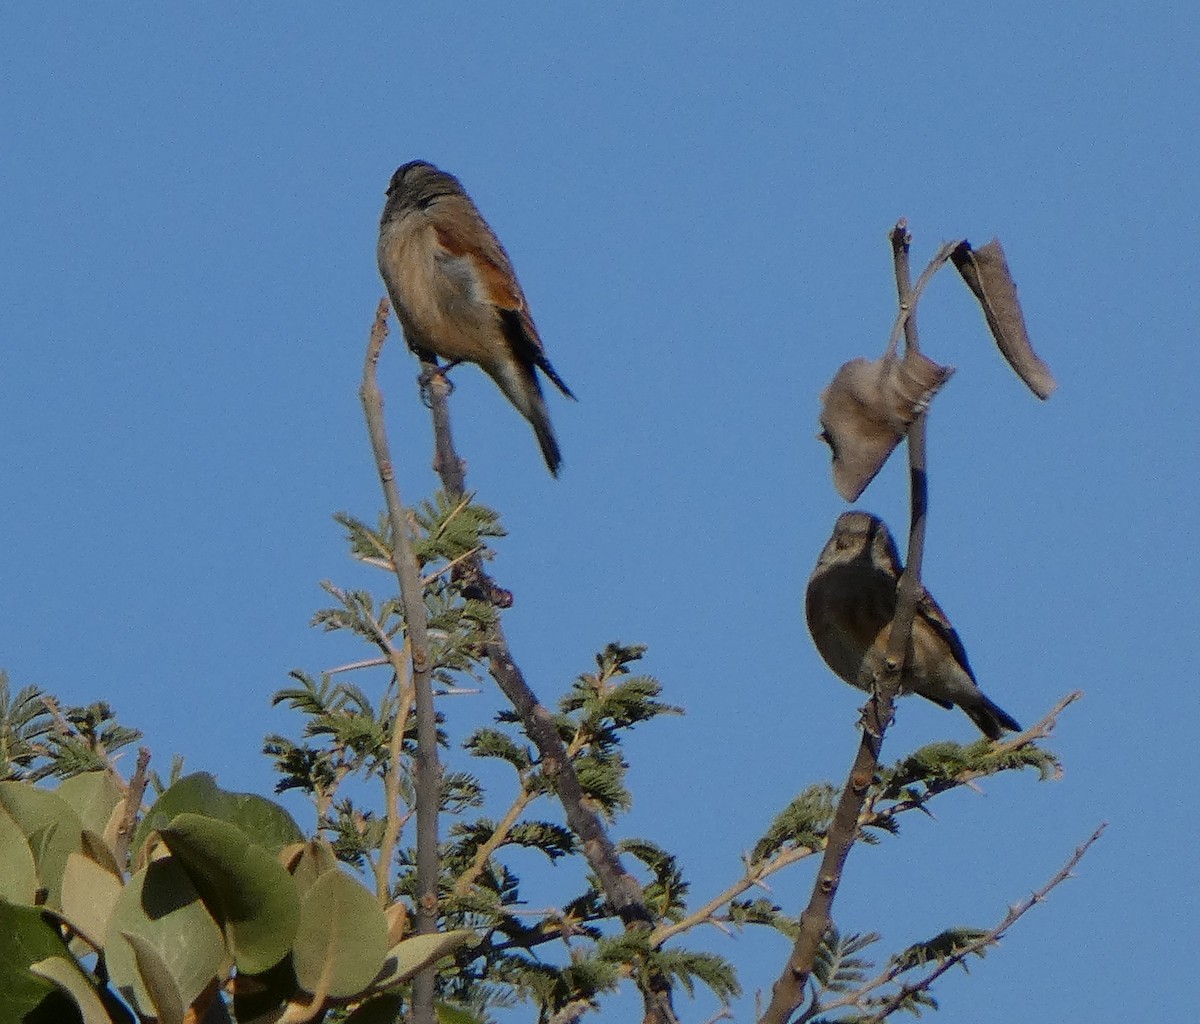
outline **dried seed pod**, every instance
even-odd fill
[[[874,361],[860,357],[843,364],[822,396],[820,438],[830,445],[833,458],[832,469],[835,487],[845,500],[855,502],[882,467],[917,415],[925,410],[933,397],[954,372],[953,368],[941,366],[919,352],[907,351],[903,358],[892,355]]]
[[[996,238],[982,247],[974,250],[965,240],[955,250],[952,259],[961,276],[978,300],[997,345],[1009,364],[1033,392],[1041,399],[1047,399],[1058,386],[1050,368],[1035,354],[1027,332],[1014,281],[1010,273],[1001,244]]]

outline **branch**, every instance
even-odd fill
[[[397,706],[391,725],[388,763],[384,774],[385,808],[385,826],[375,870],[376,892],[381,905],[385,907],[391,902],[389,873],[403,824],[400,808],[400,784],[403,744],[409,713],[415,698],[415,688],[412,684],[411,658],[405,660],[403,651],[397,650],[387,637],[382,628],[373,618],[369,623],[376,636],[376,643],[386,655],[395,675],[397,690]],[[404,646],[410,646],[407,638]]]
[[[139,748],[135,769],[126,790],[122,815],[113,846],[113,856],[119,868],[125,870],[129,844],[133,835],[142,800],[147,784],[147,771],[151,755],[148,747]]]
[[[417,564],[409,538],[408,524],[395,480],[383,416],[383,399],[377,383],[377,364],[387,333],[388,300],[379,302],[367,349],[360,395],[389,517],[393,547],[391,555],[400,588],[411,660],[418,735],[415,774],[417,817],[417,849],[416,930],[418,934],[436,933],[438,913],[437,894],[439,871],[438,848],[438,817],[440,785],[435,713],[433,703],[426,612]],[[434,1024],[433,1004],[435,972],[431,965],[415,977],[413,991],[413,1019],[416,1024]],[[405,711],[402,700],[399,711]]]
[[[924,808],[931,798],[1007,769],[1002,767],[998,769],[964,769],[952,778],[926,783],[927,791],[922,797],[898,799],[880,810],[876,809],[879,793],[871,796],[860,818],[860,826],[884,827],[884,822],[908,811]],[[991,750],[998,755],[1014,752],[1049,737],[1061,714],[1069,705],[1082,698],[1084,692],[1077,690],[1060,699],[1052,709],[1035,724],[1022,732],[1002,741],[992,741]],[[1054,778],[1061,776],[1061,769],[1056,762]]]
[[[513,659],[498,615],[490,627],[484,647],[489,663],[489,671],[520,718],[525,732],[538,749],[543,772],[562,802],[567,825],[580,839],[582,850],[607,899],[629,933],[646,934],[654,922],[639,884],[624,868],[615,847],[596,811],[587,799],[549,710],[539,701]],[[423,393],[432,412],[436,451],[434,465],[446,491],[452,495],[465,495],[463,464],[453,444],[447,398],[450,388],[434,362],[422,362]],[[642,993],[645,1012],[643,1024],[677,1024],[668,978],[653,968],[635,979]],[[499,607],[511,606],[511,594],[496,585],[483,571],[481,560],[475,555],[462,569],[463,595],[479,596]]]
[[[490,837],[478,848],[470,866],[459,877],[454,886],[453,895],[460,898],[465,897],[470,891],[472,886],[486,866],[489,859],[500,847],[508,837],[523,811],[535,797],[529,788],[527,779],[522,778],[520,790],[509,809]]]
[[[798,935],[784,970],[773,986],[771,1000],[759,1024],[785,1024],[800,1005],[822,941],[832,922],[831,909],[848,855],[858,835],[860,818],[878,765],[884,734],[890,722],[910,639],[917,600],[921,593],[920,573],[923,554],[927,501],[925,457],[925,412],[913,420],[907,434],[910,468],[911,509],[907,564],[897,587],[897,605],[891,625],[888,649],[882,665],[872,668],[869,688],[872,694],[863,709],[860,745],[828,831],[825,850],[808,905],[801,914]],[[922,275],[917,290],[911,288],[908,265],[909,235],[903,220],[890,232],[900,310],[887,350],[893,355],[901,328],[905,332],[906,343],[917,350],[915,307],[919,292],[953,251],[956,245],[943,245]]]
[[[822,852],[828,843],[822,838],[815,846],[799,845],[783,849],[764,860],[747,868],[743,875],[705,903],[676,922],[658,925],[650,936],[650,945],[658,949],[668,940],[701,924],[709,923],[719,927],[724,919],[717,916],[718,911],[755,886],[766,888],[764,881],[784,868]],[[965,769],[952,778],[928,784],[928,793],[921,799],[897,799],[880,810],[877,806],[881,790],[877,786],[868,796],[858,822],[859,829],[870,827],[883,828],[885,822],[914,810],[924,810],[930,799],[949,791],[1007,770],[1015,770],[1017,766],[986,769]],[[1064,697],[1034,725],[1004,741],[991,745],[996,753],[1012,752],[1049,737],[1064,709],[1083,696],[1082,691],[1074,691]]]
[[[885,357],[895,353],[902,332],[906,338],[906,345],[918,351],[914,344],[915,325],[910,335],[909,322],[914,320],[917,303],[922,293],[934,275],[962,243],[961,240],[942,244],[922,273],[915,287],[907,289],[900,303],[900,308],[892,329],[885,352]],[[902,218],[888,235],[893,245],[894,267],[899,289],[901,272],[908,278],[908,249],[911,238],[907,231],[906,221]]]
[[[813,848],[797,846],[780,852],[750,868],[736,881],[687,916],[669,925],[661,925],[650,934],[650,944],[658,949],[669,939],[702,923],[708,922],[717,924],[716,912],[753,887],[762,884],[766,878],[791,865],[809,857],[820,851],[823,847]]]

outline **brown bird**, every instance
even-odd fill
[[[817,650],[831,669],[843,680],[866,690],[871,675],[863,672],[881,663],[888,647],[891,621],[897,605],[897,586],[902,570],[897,547],[885,523],[866,512],[850,511],[839,516],[832,535],[822,551],[806,591],[806,619]],[[900,682],[900,693],[914,692],[946,708],[959,706],[989,739],[998,739],[1004,730],[1020,731],[1020,724],[983,694],[975,680],[962,641],[933,597],[922,588],[914,617],[911,638]]]
[[[390,181],[381,220],[377,254],[379,269],[411,350],[424,358],[441,357],[449,362],[442,372],[461,362],[473,362],[484,370],[532,426],[549,469],[556,477],[562,460],[535,370],[539,369],[569,398],[575,397],[548,361],[509,257],[457,178],[422,160],[401,165]]]

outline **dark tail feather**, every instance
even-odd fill
[[[562,461],[560,450],[549,420],[544,409],[540,409],[529,419],[541,449],[546,465],[553,476],[557,477]]]
[[[577,401],[577,398],[553,368],[549,361],[542,352],[538,351],[534,356],[534,360],[537,365],[565,396]]]
[[[985,696],[980,694],[979,703],[971,706],[961,705],[966,713],[983,733],[990,739],[999,740],[1005,730],[1019,732],[1022,728],[1014,718]]]

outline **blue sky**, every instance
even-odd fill
[[[886,231],[908,216],[917,270],[944,238],[1003,239],[1034,341],[1062,386],[1045,405],[1026,392],[995,352],[972,300],[951,272],[938,275],[921,308],[924,349],[959,370],[935,404],[930,426],[931,514],[925,580],[959,627],[984,690],[1025,723],[1035,721],[1067,690],[1086,690],[1053,739],[1067,772],[1058,784],[1006,778],[937,803],[937,820],[908,821],[900,841],[854,851],[835,912],[843,931],[881,930],[890,949],[958,923],[986,925],[1050,876],[1101,819],[1112,825],[1076,874],[984,961],[938,989],[944,1019],[1126,1019],[1130,1006],[1166,1018],[1194,1005],[1176,952],[1198,942],[1194,817],[1183,809],[1196,713],[1197,499],[1198,145],[1200,16],[1186,5],[605,4],[238,6],[236,11],[130,3],[116,10],[9,5],[0,16],[0,194],[4,441],[0,446],[0,661],[17,685],[36,683],[75,703],[104,698],[144,731],[162,770],[176,750],[232,788],[270,790],[261,737],[299,724],[267,703],[293,666],[317,672],[361,653],[306,626],[324,600],[317,581],[387,584],[352,565],[330,513],[343,508],[372,519],[380,502],[356,394],[365,337],[381,290],[373,255],[384,186],[398,163],[424,157],[459,175],[511,252],[552,361],[581,402],[548,398],[566,461],[561,481],[548,477],[527,427],[477,370],[457,370],[453,412],[472,487],[507,523],[494,571],[518,599],[505,621],[515,655],[540,695],[552,702],[609,639],[650,644],[645,666],[689,712],[636,733],[629,750],[636,804],[621,834],[650,836],[682,855],[698,898],[724,887],[772,814],[809,781],[842,778],[853,754],[856,695],[824,669],[802,625],[802,588],[839,511],[825,449],[814,440],[819,393],[843,360],[881,352],[895,309]],[[429,423],[412,387],[417,366],[394,333],[381,367],[402,495],[413,501],[431,491]],[[742,965],[744,1021],[786,956],[782,940],[711,937],[712,946]],[[887,754],[942,738],[973,739],[966,717],[904,702]],[[857,503],[904,530],[906,473],[896,460]],[[499,705],[491,688],[446,706],[456,731],[484,723]],[[775,899],[799,911],[812,880],[806,868],[777,881]],[[707,1020],[712,1004],[680,1002],[687,1021]]]

